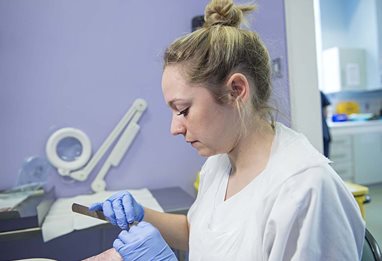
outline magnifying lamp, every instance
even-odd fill
[[[46,154],[51,164],[56,167],[59,173],[63,176],[68,176],[70,172],[78,169],[84,166],[88,161],[91,155],[91,144],[90,140],[86,134],[82,131],[78,129],[72,128],[62,128],[53,133],[48,140],[46,146]]]

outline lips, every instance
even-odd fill
[[[192,140],[194,141],[185,141],[188,143],[192,145],[192,146],[199,141],[195,140]]]

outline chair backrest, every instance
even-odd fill
[[[382,261],[382,256],[381,251],[379,247],[377,242],[367,228],[365,231],[365,240],[363,248],[362,261]]]

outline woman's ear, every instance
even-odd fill
[[[250,88],[249,83],[246,76],[244,74],[240,73],[235,73],[230,76],[230,77],[227,82],[227,85],[229,94],[229,98],[232,102],[238,99],[244,102],[250,97]]]

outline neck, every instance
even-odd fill
[[[252,179],[258,175],[266,166],[269,159],[273,141],[275,133],[270,123],[264,120],[258,120],[254,125],[249,126],[245,134],[240,137],[237,144],[233,150],[228,153],[232,168],[232,175],[238,175],[247,176],[247,178]]]

